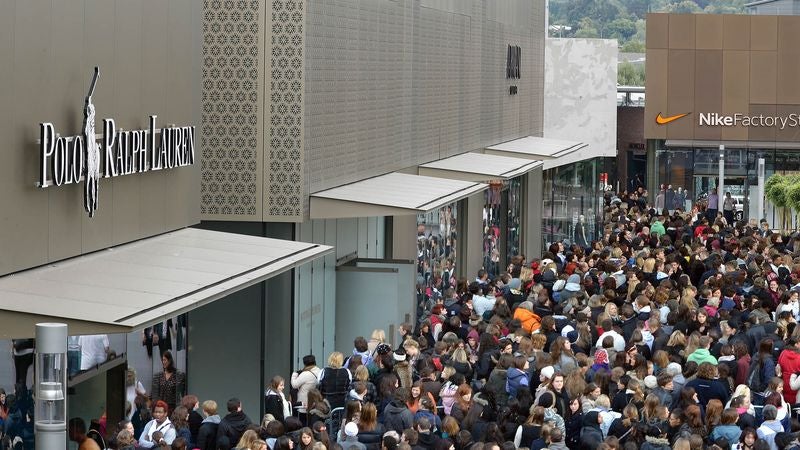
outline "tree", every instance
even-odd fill
[[[681,0],[668,5],[666,7],[667,12],[674,13],[684,13],[689,14],[698,13],[702,12],[702,8],[699,7],[697,3],[691,0]]]
[[[637,40],[630,40],[624,43],[620,48],[620,52],[627,53],[645,53],[646,50],[644,42]]]
[[[578,29],[574,35],[577,38],[598,38],[600,35],[597,29],[593,20],[585,16],[580,22]]]
[[[604,37],[611,38],[615,38],[621,41],[628,41],[637,31],[635,21],[625,18],[617,18],[609,23],[605,30]]]
[[[623,62],[618,65],[618,84],[625,86],[645,86],[645,73],[644,66],[631,64],[630,62]]]

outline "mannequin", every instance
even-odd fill
[[[574,242],[580,246],[585,249],[588,248],[588,242],[586,238],[585,225],[585,215],[580,215],[577,223],[574,230]]]

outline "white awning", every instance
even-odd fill
[[[71,335],[125,332],[134,331],[201,306],[262,281],[332,251],[332,247],[322,245],[187,228],[13,274],[0,278],[0,338],[33,337],[37,322],[60,322],[68,324]]]
[[[542,166],[542,162],[523,158],[477,153],[465,153],[429,163],[419,165],[419,175],[447,178],[478,182],[496,179],[510,179],[524,174],[538,167]]]
[[[538,160],[546,160],[559,158],[579,150],[587,146],[587,144],[579,142],[566,141],[554,139],[530,136],[518,139],[491,146],[485,149],[485,153]]]
[[[401,173],[390,173],[311,194],[310,200],[310,218],[315,219],[406,215],[426,212],[459,200],[487,188],[487,184]]]

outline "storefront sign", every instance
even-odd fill
[[[521,71],[520,67],[521,63],[521,47],[509,45],[507,51],[507,60],[506,73],[507,79],[517,80],[521,78]],[[509,87],[509,94],[514,95],[518,93],[518,88],[515,84]]]
[[[79,135],[64,137],[57,134],[54,124],[48,122],[40,124],[40,178],[37,184],[42,188],[77,183],[83,179],[85,184],[84,206],[91,218],[97,208],[98,180],[101,176],[106,178],[191,165],[195,159],[195,126],[156,128],[156,115],[149,116],[149,127],[145,130],[118,130],[114,118],[103,119],[103,135],[95,135],[95,109],[92,98],[100,70],[96,68],[85,102],[83,133]]]
[[[712,112],[710,113],[701,113],[697,114],[698,120],[698,126],[705,127],[757,127],[778,128],[780,131],[790,127],[796,127],[800,126],[800,114],[795,113],[791,113],[784,116],[758,114],[760,115],[751,115],[742,113],[726,114]],[[692,113],[685,113],[668,116],[664,116],[660,113],[656,116],[655,120],[658,125],[665,125],[672,122],[687,116]]]

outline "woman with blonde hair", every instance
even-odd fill
[[[468,358],[467,352],[464,348],[458,347],[452,354],[450,363],[455,372],[463,375],[467,382],[471,381],[473,372],[473,368],[469,361],[469,356]]]
[[[375,402],[377,398],[377,391],[375,385],[370,380],[369,371],[366,366],[360,365],[355,369],[353,380],[349,388],[352,390],[356,387],[356,383],[361,382],[365,384],[367,391],[363,398],[363,402]]]
[[[242,435],[235,447],[238,449],[252,449],[255,442],[259,440],[259,437],[256,431],[252,430],[246,430]]]
[[[344,357],[342,353],[338,352],[332,352],[328,359],[328,366],[324,368],[320,375],[319,388],[320,391],[333,409],[344,406],[346,397],[351,380],[351,374],[346,368],[342,367],[344,362]]]
[[[367,343],[368,347],[368,351],[370,355],[375,355],[375,350],[379,344],[385,343],[386,338],[384,329],[376,329],[372,332],[370,340]]]

